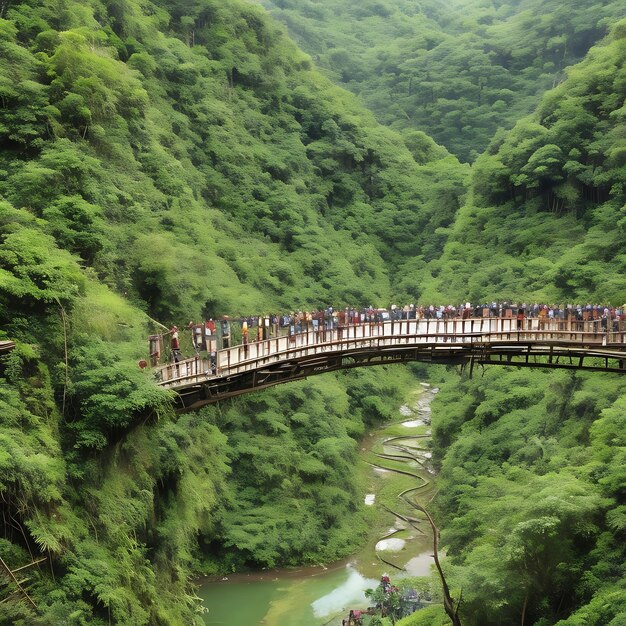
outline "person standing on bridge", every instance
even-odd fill
[[[547,305],[543,305],[540,309],[538,315],[539,322],[538,327],[539,325],[539,330],[544,330],[548,314],[548,310]]]
[[[523,330],[524,324],[525,313],[524,312],[524,308],[520,307],[519,309],[518,307],[517,320],[517,330]]]
[[[170,346],[172,355],[172,359],[174,363],[178,363],[181,359],[180,349],[178,328],[176,326],[172,326],[170,333],[171,333]]]
[[[242,322],[242,342],[244,349],[244,358],[248,358],[248,345],[249,341],[248,334],[248,323],[245,318]]]

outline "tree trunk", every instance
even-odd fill
[[[435,563],[442,585],[444,610],[452,622],[453,626],[462,626],[461,621],[458,615],[458,611],[460,604],[460,598],[455,609],[455,603],[450,594],[449,588],[438,557],[438,550],[439,530],[435,524],[431,516],[423,506],[405,499],[412,506],[425,514],[431,526],[433,534],[433,555]]]

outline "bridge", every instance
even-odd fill
[[[0,355],[9,352],[15,348],[15,344],[13,341],[7,340],[0,340]]]
[[[386,321],[348,325],[330,330],[309,328],[300,333],[280,336],[218,350],[212,359],[197,356],[156,368],[155,372],[159,385],[177,392],[177,402],[179,411],[189,411],[227,398],[327,372],[358,367],[416,361],[439,364],[468,366],[470,375],[476,365],[504,365],[521,367],[554,368],[626,373],[626,323],[619,322],[619,330],[604,330],[599,321],[590,321],[525,319],[520,330],[516,318],[472,318],[446,320],[432,319]]]

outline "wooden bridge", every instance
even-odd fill
[[[13,341],[7,340],[1,340],[0,343],[0,354],[6,353],[9,352],[15,348],[15,344]]]
[[[581,322],[568,320],[554,320],[524,319],[523,329],[517,329],[517,320],[504,318],[476,318],[444,320],[432,319],[373,322],[345,326],[331,330],[310,329],[303,332],[218,350],[212,361],[199,355],[179,362],[156,368],[158,385],[177,391],[179,410],[192,410],[223,399],[326,372],[357,367],[416,361],[441,364],[468,365],[470,376],[475,365],[506,365],[524,367],[561,368],[626,373],[626,329],[621,321],[619,330],[606,332],[598,321]]]

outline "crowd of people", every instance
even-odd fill
[[[393,321],[432,319],[443,320],[466,319],[507,318],[517,320],[517,329],[525,329],[525,319],[538,319],[538,329],[543,328],[549,320],[596,322],[597,329],[618,331],[621,327],[620,322],[626,322],[626,305],[615,307],[610,305],[590,304],[556,304],[493,302],[474,305],[468,302],[457,305],[420,305],[408,304],[400,307],[392,304],[389,308],[358,308],[350,307],[335,309],[331,306],[311,311],[297,311],[288,313],[231,318],[226,316],[217,321],[212,319],[199,323],[189,322],[187,327],[191,332],[192,346],[196,352],[205,351],[211,354],[219,348],[226,348],[239,343],[245,345],[252,341],[259,341],[285,335],[293,335],[309,331],[333,330],[355,325]],[[170,336],[170,349],[171,359],[177,362],[181,359],[180,335],[177,327],[173,326],[166,335]],[[153,364],[158,360],[161,350],[150,348]]]
[[[336,309],[329,307],[312,311],[300,311],[281,314],[235,318],[224,318],[220,323],[222,327],[222,335],[230,333],[223,326],[234,323],[240,327],[244,336],[249,335],[254,329],[256,338],[261,340],[276,336],[283,330],[292,333],[299,333],[307,330],[334,329],[340,327],[374,322],[378,323],[393,320],[443,319],[498,318],[514,318],[518,319],[533,318],[548,320],[554,319],[584,321],[621,320],[626,319],[625,308],[594,304],[579,305],[565,304],[556,305],[497,302],[474,305],[470,303],[442,306],[418,306],[411,304],[400,307],[393,305],[388,309],[371,307]],[[190,322],[189,328],[197,326]],[[216,324],[211,320],[205,324]]]

